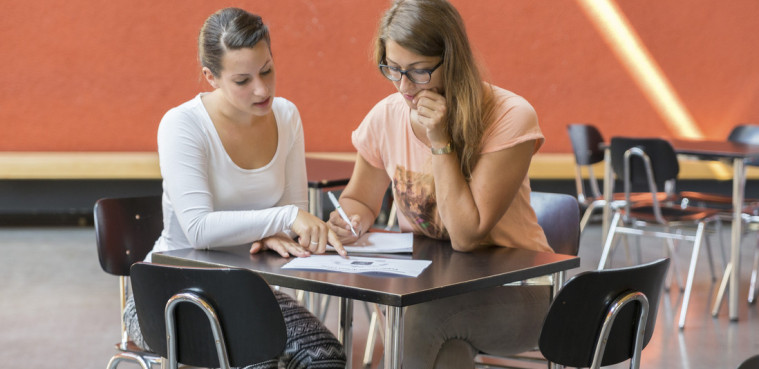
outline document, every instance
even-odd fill
[[[412,253],[413,247],[413,233],[368,232],[363,235],[354,243],[343,246],[350,256],[351,253]],[[334,251],[333,247],[328,245],[328,251]]]
[[[313,255],[308,257],[296,258],[281,267],[284,269],[311,270],[330,271],[348,273],[368,273],[391,274],[412,277],[417,277],[427,267],[432,263],[428,260],[411,260],[388,258],[358,257],[352,256],[346,259],[338,255]]]

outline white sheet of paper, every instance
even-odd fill
[[[355,243],[348,245],[343,245],[348,254],[355,253],[412,253],[413,247],[413,233],[398,233],[376,232],[367,232],[358,239]],[[333,246],[328,246],[328,251],[334,251]]]
[[[313,255],[308,257],[296,258],[281,267],[285,269],[315,270],[330,271],[348,273],[386,273],[412,277],[418,276],[432,262],[428,260],[411,260],[363,257],[357,257],[353,256],[346,259],[338,255]]]

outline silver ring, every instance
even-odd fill
[[[318,245],[318,242],[311,241],[310,243],[314,245]]]

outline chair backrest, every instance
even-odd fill
[[[600,132],[594,125],[575,123],[567,126],[568,132],[573,150],[575,161],[575,182],[578,201],[584,204],[597,198],[601,197],[601,193],[596,176],[593,170],[593,165],[604,160],[605,153],[602,147],[604,141]],[[582,173],[582,167],[587,171],[590,188],[590,196],[586,195],[584,181]]]
[[[567,130],[569,135],[576,163],[579,165],[591,165],[600,162],[604,160],[604,151],[601,145],[605,142],[600,132],[595,126],[589,124],[575,123],[567,125]]]
[[[759,125],[743,124],[744,125],[739,125],[733,128],[728,137],[728,141],[745,144],[759,145]],[[751,159],[746,161],[746,165],[759,166],[759,159]]]
[[[580,222],[579,205],[577,199],[572,196],[564,194],[540,192],[531,192],[531,204],[538,218],[538,222],[541,226],[552,249],[557,253],[577,256],[579,250],[580,230]]]
[[[751,357],[750,357],[742,362],[737,368],[738,369],[759,369],[759,355],[755,355]]]
[[[647,298],[649,308],[644,330],[641,350],[650,340],[655,327],[659,298],[669,264],[669,259],[661,259],[651,263],[618,269],[608,269],[583,272],[573,277],[564,285],[555,298],[546,317],[539,339],[539,347],[542,354],[550,361],[561,365],[575,367],[591,367],[602,326],[615,300],[624,295],[640,292]],[[612,365],[632,358],[636,355],[635,344],[640,304],[633,302],[625,305],[618,310],[610,331],[601,362],[602,366]]]
[[[653,179],[659,191],[666,190],[665,183],[675,181],[679,173],[679,165],[676,153],[670,143],[664,139],[656,138],[646,138],[612,137],[610,144],[612,167],[613,171],[618,179],[624,179],[624,156],[626,151],[635,147],[639,148],[647,154],[651,160],[654,179]],[[643,160],[638,157],[632,157],[630,163],[630,179],[633,186],[632,191],[638,191],[644,186],[643,191],[649,191],[648,184],[648,178]]]
[[[128,276],[131,264],[143,260],[153,247],[163,228],[161,196],[147,196],[143,197],[113,198],[105,198],[97,200],[93,210],[96,239],[100,264],[103,270],[111,274],[121,276]]]
[[[162,265],[140,262],[131,267],[131,277],[137,314],[143,336],[150,347],[161,356],[169,358],[169,349],[167,345],[167,321],[164,313],[169,301],[174,296],[189,293],[203,300],[214,312],[218,319],[230,365],[237,367],[243,367],[271,359],[282,353],[286,340],[286,328],[282,314],[275,296],[269,285],[257,274],[249,270],[224,268],[193,268]],[[215,368],[221,366],[208,315],[196,305],[188,302],[179,302],[174,312],[176,351],[178,362],[190,366]]]

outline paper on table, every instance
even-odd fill
[[[356,242],[349,245],[344,245],[345,250],[350,254],[353,253],[411,253],[413,249],[413,234],[411,233],[367,232],[359,238]],[[334,251],[333,246],[328,246],[328,251]]]
[[[322,270],[349,273],[385,273],[413,277],[418,276],[432,262],[428,260],[413,260],[359,257],[354,256],[346,259],[338,255],[313,255],[308,257],[296,258],[281,267],[285,269]]]

